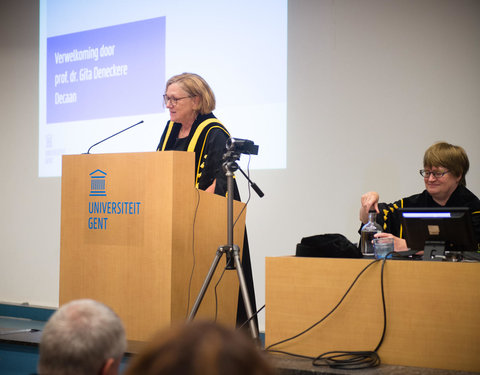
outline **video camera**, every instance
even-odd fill
[[[258,145],[255,145],[254,142],[249,140],[236,138],[229,138],[226,143],[227,152],[228,151],[233,153],[242,154],[258,155]]]

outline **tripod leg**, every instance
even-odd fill
[[[215,272],[215,271],[222,256],[225,251],[224,247],[219,247],[216,252],[216,254],[206,277],[203,283],[194,305],[188,317],[188,321],[192,321],[194,318],[205,295],[207,289]]]
[[[253,316],[253,312],[250,301],[247,287],[243,271],[239,254],[239,248],[237,245],[233,245],[233,251],[235,264],[239,281],[239,284],[243,299],[248,319],[250,319],[249,325],[253,339],[258,340],[259,334],[257,328],[253,319],[251,319]]]

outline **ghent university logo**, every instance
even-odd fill
[[[106,196],[106,177],[107,173],[99,169],[98,169],[93,172],[90,173],[91,183],[90,192],[89,196]]]

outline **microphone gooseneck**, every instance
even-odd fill
[[[89,154],[91,149],[95,146],[117,135],[127,130],[140,124],[144,122],[142,119],[141,121],[126,128],[96,143],[89,147],[89,148],[86,153],[87,154]]]

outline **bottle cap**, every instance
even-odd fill
[[[369,211],[369,213],[376,213],[376,210],[374,208],[370,208]]]

